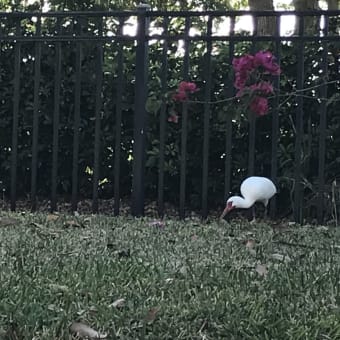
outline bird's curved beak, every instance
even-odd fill
[[[222,213],[220,217],[220,219],[223,219],[224,218],[226,214],[228,214],[231,209],[232,211],[232,207],[230,205],[226,205],[226,206]]]

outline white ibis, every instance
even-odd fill
[[[251,207],[257,202],[262,202],[265,207],[265,216],[267,213],[267,206],[270,199],[276,194],[277,190],[273,182],[269,179],[265,177],[252,176],[247,178],[241,183],[240,190],[243,197],[237,196],[233,196],[228,199],[226,203],[226,206],[220,218],[223,219],[226,214],[232,210],[236,208],[242,208],[246,209]],[[253,220],[255,220],[255,212],[253,209]]]

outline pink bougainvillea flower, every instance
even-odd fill
[[[179,118],[178,115],[170,115],[168,118],[168,122],[177,123],[178,123]]]
[[[268,72],[273,75],[279,75],[281,72],[279,65],[274,61],[274,57],[270,51],[260,51],[255,54],[254,59],[254,65],[257,67],[261,66]]]
[[[250,104],[250,108],[256,115],[261,116],[266,115],[268,111],[268,99],[264,97],[256,96],[252,99],[252,100]]]
[[[254,68],[254,56],[247,54],[243,56],[238,58],[234,58],[232,62],[234,71],[237,72],[246,73],[251,72]]]
[[[250,88],[253,91],[259,92],[266,95],[275,93],[274,92],[273,85],[269,82],[265,81],[261,81],[261,82],[251,85]]]
[[[235,80],[234,84],[235,88],[239,89],[243,89],[245,86],[247,81],[248,75],[247,73],[243,72],[236,72],[235,76]]]
[[[238,58],[234,58],[232,62],[234,71],[235,73],[235,80],[234,84],[235,88],[239,89],[240,90],[244,88],[247,82],[250,73],[254,71],[255,66],[254,65],[254,56],[248,54],[246,55]]]
[[[195,84],[196,83],[183,81],[179,83],[179,84],[177,92],[173,95],[172,99],[175,101],[182,102],[187,100],[188,98],[188,93],[193,93],[197,91],[198,91],[197,85]]]
[[[178,92],[186,92],[193,93],[197,91],[197,85],[195,83],[191,82],[181,81],[178,88]]]
[[[240,88],[238,92],[237,90],[236,97],[238,98],[242,97],[244,93],[244,88],[241,88],[241,90]]]
[[[187,93],[184,91],[180,91],[176,93],[175,93],[172,98],[175,102],[176,101],[182,102],[188,99]]]

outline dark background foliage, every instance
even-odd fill
[[[115,114],[118,86],[123,86],[123,103],[121,149],[121,195],[128,198],[131,190],[132,150],[134,94],[135,43],[124,41],[123,52],[124,63],[123,84],[117,84],[117,55],[119,46],[117,42],[109,42],[104,45],[103,69],[103,101],[101,120],[100,197],[111,198],[113,194],[113,182]],[[149,47],[148,120],[146,172],[147,197],[151,200],[156,200],[159,151],[159,114],[163,95],[168,96],[168,114],[174,110],[179,114],[179,123],[166,123],[165,178],[165,200],[174,204],[178,202],[180,153],[181,107],[171,101],[171,93],[182,79],[183,57],[178,41],[169,43],[168,59],[168,92],[164,94],[160,89],[162,42],[153,42]],[[248,159],[248,114],[236,101],[212,103],[210,123],[209,184],[209,208],[218,208],[224,201],[224,173],[226,129],[226,116],[233,115],[232,142],[232,192],[238,192],[240,181],[247,175]],[[86,40],[82,45],[81,69],[82,73],[79,169],[79,190],[81,198],[91,197],[94,145],[95,83],[97,58],[97,44]],[[62,42],[62,62],[59,141],[58,194],[67,199],[71,192],[71,175],[74,111],[74,97],[76,44],[72,42]],[[39,135],[38,196],[49,197],[51,182],[53,109],[55,66],[55,43],[42,43],[39,121]],[[30,191],[30,185],[35,42],[22,42],[21,49],[18,171],[18,197],[26,197]],[[294,187],[294,159],[296,96],[284,97],[280,100],[279,115],[280,120],[278,166],[278,207],[279,215],[290,214],[292,207],[292,194]],[[316,199],[318,168],[320,88],[312,88],[304,93],[303,176],[306,214],[314,218]],[[9,194],[12,127],[14,60],[14,43],[2,42],[1,47],[0,72],[0,177],[5,195]],[[187,203],[190,208],[199,210],[201,202],[203,113],[204,105],[198,102],[189,104],[187,172]],[[340,149],[339,129],[339,83],[327,85],[327,124],[326,165],[325,175],[328,218],[332,213],[332,183],[339,178]],[[331,44],[328,56],[328,75],[321,74],[322,48],[319,41],[305,43],[305,89],[325,81],[339,80],[339,55]],[[229,43],[221,41],[213,43],[211,80],[212,84],[211,99],[217,101],[225,99],[233,77],[229,55]],[[256,141],[255,174],[270,176],[271,162],[271,143],[272,115],[256,119]],[[296,88],[297,62],[297,44],[287,42],[281,44],[279,53],[282,72],[280,79],[280,94],[292,93]],[[190,80],[195,82],[200,89],[191,99],[199,101],[204,101],[204,88],[207,77],[206,68],[206,43],[192,42],[190,46]],[[250,50],[275,49],[273,43],[258,43],[254,46],[244,42],[235,44],[235,55],[247,54]],[[34,35],[36,26],[33,18],[21,20],[21,35]],[[17,20],[1,17],[2,34],[14,33]],[[88,18],[83,24],[83,34],[95,35],[98,26],[95,18]],[[50,17],[42,22],[43,34],[53,34],[56,20]],[[75,18],[67,18],[62,24],[63,34],[72,34],[76,24]],[[184,32],[184,19],[172,19],[169,27],[175,32]],[[106,19],[104,34],[117,29],[118,25],[116,18]],[[205,30],[206,22],[202,19],[195,19],[192,25],[199,31]],[[101,9],[100,4],[94,2],[83,4],[88,8]],[[152,25],[161,27],[163,19],[159,18]],[[81,9],[77,1],[74,6],[68,5],[69,9]]]

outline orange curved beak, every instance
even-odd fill
[[[223,219],[224,218],[226,214],[228,214],[231,209],[232,211],[232,206],[227,204],[220,217],[220,219]]]

